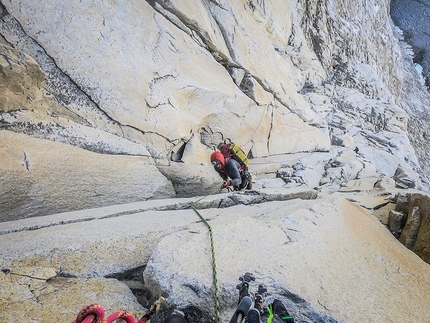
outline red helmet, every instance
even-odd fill
[[[212,162],[216,160],[220,161],[223,166],[225,166],[225,159],[221,152],[217,151],[216,151],[212,153],[210,158]]]

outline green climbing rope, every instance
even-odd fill
[[[190,204],[190,206],[196,213],[207,227],[209,231],[211,247],[212,260],[213,278],[213,283],[215,302],[215,308],[216,322],[219,323],[220,321],[220,312],[219,297],[218,290],[217,275],[216,266],[215,255],[213,238],[212,229],[208,222],[207,222],[199,212],[194,205],[194,204],[210,195],[211,195],[217,192],[213,192],[205,196]]]

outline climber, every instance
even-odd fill
[[[223,187],[225,188],[232,187],[238,191],[244,188],[248,189],[252,189],[252,179],[250,173],[246,170],[233,158],[226,158],[220,151],[216,151],[211,154],[210,160],[212,164],[223,180]]]

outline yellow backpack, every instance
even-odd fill
[[[244,170],[248,169],[249,160],[247,156],[243,150],[236,144],[231,141],[230,139],[226,139],[223,144],[222,142],[218,147],[221,152],[226,159],[227,160],[231,158],[235,159],[241,165]]]

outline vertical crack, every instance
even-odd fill
[[[271,114],[270,128],[268,132],[267,145],[267,150],[269,154],[270,152],[270,141],[271,133],[273,129],[274,121],[274,106],[271,106],[272,109]]]
[[[30,171],[30,162],[25,151],[23,151],[24,159],[24,166],[26,167],[27,171],[31,172]]]
[[[137,131],[143,134],[146,132],[129,125],[123,125],[113,118],[97,103],[92,95],[86,92],[86,90],[64,71],[60,68],[55,60],[35,38],[27,34],[22,25],[4,8],[0,8],[0,34],[13,48],[25,52],[35,59],[45,73],[45,84],[44,89],[48,93],[52,95],[54,99],[72,113],[80,117],[90,126],[99,129],[97,120],[101,120],[113,126],[102,129],[107,132],[121,137],[125,137],[124,127]],[[132,139],[126,138],[132,141]]]
[[[85,91],[78,83],[63,70],[59,66],[56,61],[37,40],[33,37],[27,34],[21,24],[15,18],[5,11],[5,16],[7,15],[9,19],[9,24],[16,26],[10,26],[14,28],[22,34],[21,37],[24,38],[28,38],[38,48],[39,54],[42,53],[45,58],[45,62],[41,62],[40,57],[35,56],[35,57],[44,69],[45,73],[53,73],[47,68],[49,64],[58,72],[52,74],[57,74],[56,77],[60,79],[64,79],[62,83],[68,83],[70,84],[85,97],[86,97],[91,104],[95,106],[97,110],[105,116],[110,122],[115,124],[120,125],[117,121],[110,117],[106,111],[104,111],[92,97],[92,96]],[[60,95],[56,93],[51,89],[50,94],[54,95],[59,101],[67,107],[70,103],[70,99],[66,99],[67,95]],[[59,87],[62,85],[56,84],[51,84],[52,88]],[[2,21],[6,23],[5,17],[2,17]],[[47,79],[47,83],[54,81]],[[85,118],[84,119],[91,124],[92,123]],[[55,77],[51,78],[54,79]]]
[[[11,47],[18,51],[24,52],[34,59],[45,73],[45,80],[43,89],[47,94],[52,95],[52,100],[57,102],[73,114],[79,117],[80,121],[77,123],[112,134],[138,144],[143,144],[153,157],[157,158],[144,141],[135,138],[141,138],[147,135],[146,131],[129,124],[122,124],[116,120],[96,102],[97,97],[93,94],[87,93],[85,87],[79,84],[60,68],[55,60],[35,38],[27,34],[20,22],[12,16],[0,2],[0,39],[4,39]],[[81,148],[88,149],[89,145],[80,145]],[[69,138],[66,133],[63,136],[73,141],[75,138]]]
[[[229,54],[233,61],[235,62],[236,60],[235,54],[232,46],[227,35],[227,32],[223,25],[220,23],[215,15],[212,15],[212,16],[218,27],[220,31],[223,38],[225,44],[229,52]],[[238,64],[234,63],[235,64],[230,63],[230,66],[235,66]]]
[[[203,47],[210,52],[216,61],[226,64],[229,60],[227,56],[218,50],[213,42],[211,42],[210,38],[206,31],[199,28],[199,27],[194,20],[187,19],[182,13],[171,7],[163,1],[155,0],[146,0],[153,8],[157,12],[181,30],[190,36],[198,45]],[[220,7],[216,2],[210,1],[219,7]],[[218,27],[219,25],[217,21]]]

